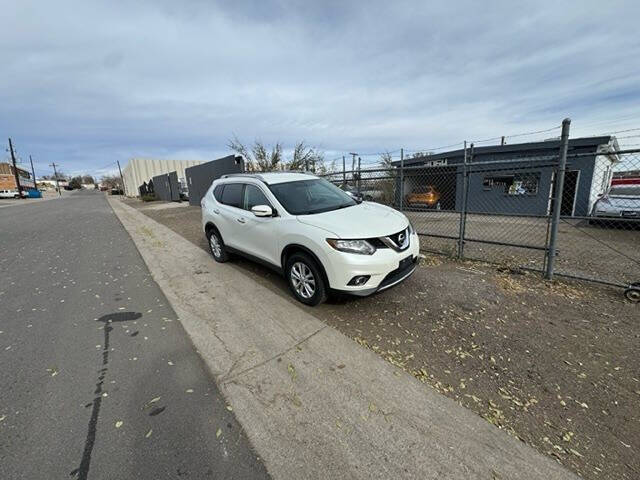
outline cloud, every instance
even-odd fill
[[[640,8],[636,2],[609,2],[605,9],[600,2],[491,2],[491,7],[479,2],[302,2],[268,1],[240,2],[22,2],[5,5],[5,21],[0,35],[4,64],[0,84],[0,134],[12,137],[22,152],[31,154],[42,169],[54,160],[66,170],[97,172],[134,156],[211,159],[227,153],[226,142],[233,133],[245,140],[282,141],[288,146],[300,138],[337,156],[349,151],[374,152],[403,148],[416,150],[470,140],[543,129],[560,124],[565,115],[573,117],[573,135],[590,135],[639,125],[640,37],[633,34]]]

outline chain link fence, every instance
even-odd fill
[[[475,148],[471,145],[462,149],[441,154],[417,156],[408,159],[388,156],[381,166],[328,173],[324,177],[358,199],[382,203],[404,212],[422,237],[421,246],[423,250],[461,258],[478,260],[544,273],[547,278],[562,275],[631,289],[630,300],[638,301],[640,273],[640,150],[620,150],[613,136],[583,138],[568,141],[569,123],[561,138],[548,142],[531,143],[518,149],[516,145]]]

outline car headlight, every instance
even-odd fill
[[[329,238],[325,240],[336,250],[344,252],[367,255],[372,255],[377,249],[366,240],[351,240],[333,239]]]

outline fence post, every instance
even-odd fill
[[[403,148],[401,148],[400,151],[400,186],[399,190],[400,200],[399,204],[400,206],[400,211],[403,211],[404,197],[404,159]]]
[[[343,177],[342,186],[344,190],[346,187],[346,167],[345,158],[344,154],[342,158],[343,173]]]
[[[467,184],[468,180],[467,175],[467,141],[464,141],[464,154],[462,167],[462,194],[459,225],[459,232],[457,256],[459,259],[463,259],[464,247],[464,241],[466,222],[467,196]]]
[[[357,167],[358,171],[357,184],[357,192],[359,196],[361,193],[361,158],[362,157],[358,156],[358,160]]]
[[[547,268],[545,278],[549,280],[553,278],[555,260],[557,245],[558,228],[560,219],[564,185],[564,178],[565,174],[569,134],[571,119],[565,118],[562,123],[562,129],[559,153],[559,163],[554,186],[555,194],[553,200],[553,207],[551,229],[548,248]]]

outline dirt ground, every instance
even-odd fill
[[[586,284],[542,281],[538,275],[501,272],[496,267],[476,262],[456,262],[445,257],[427,255],[413,276],[395,288],[367,298],[346,297],[330,299],[327,303],[308,311],[430,386],[586,478],[593,479],[640,479],[640,307],[624,301],[620,290]],[[127,202],[205,250],[207,245],[200,226],[200,209],[195,207]],[[233,265],[262,284],[290,299],[285,280],[270,270],[242,259],[235,259]],[[428,246],[429,238],[422,238],[422,244]]]

